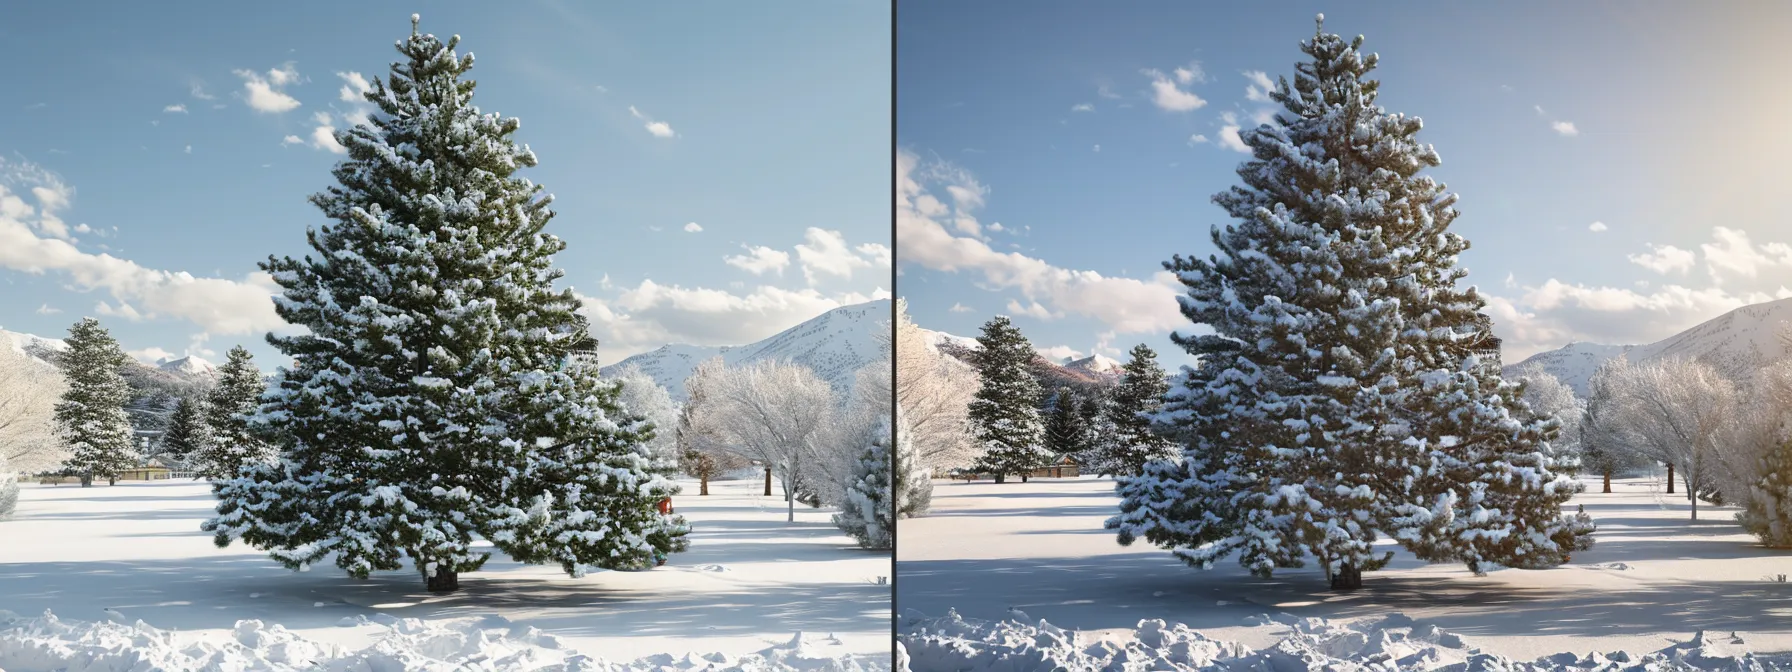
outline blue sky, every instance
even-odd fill
[[[191,352],[216,361],[232,344],[248,344],[265,366],[279,362],[262,335],[281,326],[255,264],[269,255],[303,255],[305,229],[324,222],[305,197],[331,184],[330,167],[338,160],[327,130],[355,122],[369,107],[351,94],[358,78],[384,77],[415,11],[425,32],[462,35],[461,51],[476,53],[477,105],[523,121],[516,137],[536,150],[542,165],[521,172],[557,196],[551,231],[570,244],[558,260],[585,296],[606,363],[671,342],[732,345],[757,340],[834,307],[886,295],[890,285],[890,10],[884,1],[849,0],[785,5],[533,2],[511,3],[237,3],[119,4],[102,11],[59,3],[10,3],[0,8],[0,56],[9,62],[0,112],[0,328],[57,338],[82,314],[101,318],[128,349],[145,360]]]
[[[1783,112],[1792,101],[1792,79],[1783,75],[1784,34],[1792,33],[1792,5],[1769,3],[1588,2],[1558,3],[1029,3],[1023,13],[1010,4],[904,0],[898,14],[898,285],[919,325],[969,336],[994,313],[1010,314],[1040,349],[1059,355],[1101,353],[1116,357],[1140,341],[1157,348],[1167,364],[1190,363],[1166,334],[1191,327],[1174,308],[1179,287],[1159,273],[1172,254],[1212,255],[1208,229],[1226,216],[1209,198],[1237,182],[1236,129],[1257,125],[1275,105],[1262,97],[1260,76],[1289,78],[1321,11],[1327,32],[1366,36],[1365,50],[1381,54],[1382,106],[1425,120],[1420,139],[1435,146],[1444,164],[1430,172],[1462,197],[1455,229],[1474,245],[1460,260],[1487,297],[1509,361],[1570,342],[1647,343],[1742,305],[1792,295],[1792,202],[1784,198],[1792,137]]]

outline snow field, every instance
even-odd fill
[[[1258,650],[1276,647],[1287,633],[1250,623],[1252,616],[1287,613],[1297,618],[1320,618],[1343,627],[1397,613],[1468,639],[1480,651],[1514,661],[1531,661],[1565,652],[1652,652],[1693,639],[1698,632],[1739,634],[1758,655],[1792,651],[1792,585],[1772,578],[1792,568],[1792,552],[1763,548],[1733,520],[1735,508],[1700,505],[1700,521],[1689,521],[1685,499],[1662,493],[1659,482],[1644,478],[1615,481],[1613,494],[1600,494],[1596,480],[1567,506],[1584,505],[1599,527],[1592,550],[1575,554],[1569,564],[1549,570],[1496,569],[1478,578],[1460,564],[1426,564],[1401,551],[1386,570],[1366,574],[1362,591],[1331,592],[1318,568],[1279,570],[1273,579],[1255,579],[1229,558],[1209,570],[1195,570],[1145,541],[1123,548],[1101,524],[1118,510],[1111,479],[1078,478],[1003,484],[936,482],[930,516],[900,521],[898,558],[902,609],[938,619],[953,611],[972,623],[1008,620],[1011,608],[1088,638],[1123,642],[1136,637],[1140,622],[1155,619],[1182,624],[1208,638]],[[908,642],[910,656],[920,656],[915,643]]]
[[[890,590],[875,580],[892,575],[889,555],[860,550],[828,520],[834,510],[798,507],[796,524],[785,524],[781,498],[760,496],[759,480],[711,482],[711,497],[697,497],[697,483],[687,481],[673,505],[693,524],[690,551],[673,555],[668,565],[642,572],[599,572],[574,580],[555,567],[520,565],[497,555],[479,572],[463,575],[461,592],[441,596],[424,593],[421,579],[412,571],[377,573],[367,581],[352,580],[331,564],[294,574],[242,544],[219,550],[199,527],[213,503],[208,485],[181,480],[90,487],[26,485],[16,518],[0,524],[0,609],[35,616],[51,610],[63,623],[109,620],[103,609],[115,608],[127,622],[143,621],[184,645],[222,646],[243,621],[260,621],[316,646],[338,646],[354,653],[392,638],[392,629],[379,623],[380,615],[466,633],[460,621],[498,616],[553,637],[564,649],[611,661],[632,661],[665,654],[714,653],[740,660],[791,641],[794,632],[807,632],[804,657],[853,657],[868,669],[889,666]]]

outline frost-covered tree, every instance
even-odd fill
[[[1389,536],[1429,561],[1548,566],[1589,545],[1590,520],[1561,515],[1561,505],[1580,488],[1546,446],[1555,429],[1512,405],[1515,389],[1479,358],[1490,338],[1477,291],[1456,286],[1466,273],[1454,264],[1469,243],[1450,231],[1456,197],[1420,170],[1440,163],[1437,153],[1417,140],[1420,120],[1386,111],[1376,103],[1380,83],[1367,78],[1378,58],[1321,27],[1301,48],[1309,58],[1269,94],[1282,108],[1271,123],[1239,133],[1253,155],[1236,171],[1243,183],[1213,197],[1234,221],[1211,232],[1219,253],[1206,259],[1176,257],[1165,265],[1188,288],[1180,307],[1190,321],[1211,326],[1216,333],[1172,338],[1200,361],[1170,395],[1168,413],[1187,442],[1181,459],[1147,463],[1141,476],[1118,479],[1121,513],[1107,522],[1123,545],[1143,537],[1202,569],[1233,554],[1257,576],[1318,561],[1335,590],[1359,587],[1363,572],[1381,568],[1391,556],[1374,545]]]
[[[206,406],[202,397],[180,397],[176,403],[165,432],[160,441],[162,453],[179,464],[191,465],[198,456],[204,454],[211,444],[211,431],[205,420]]]
[[[513,141],[519,120],[481,112],[473,103],[472,56],[456,54],[457,37],[444,42],[419,31],[413,14],[411,35],[396,45],[401,57],[364,97],[378,109],[368,123],[336,133],[348,156],[332,171],[339,184],[310,198],[329,220],[306,236],[316,256],[268,259],[262,266],[282,288],[274,307],[286,321],[306,328],[306,334],[267,337],[293,363],[279,370],[255,421],[279,444],[280,460],[247,465],[236,477],[214,483],[218,515],[204,524],[221,547],[239,539],[298,571],[329,558],[355,578],[412,564],[432,592],[457,591],[459,574],[478,570],[493,552],[473,545],[481,539],[519,563],[556,564],[575,578],[594,568],[641,569],[687,545],[682,517],[661,514],[655,505],[677,487],[655,468],[645,422],[620,408],[618,384],[600,378],[580,300],[571,289],[553,287],[563,274],[552,259],[566,244],[546,231],[552,198],[516,172],[537,163],[534,153]]]
[[[698,364],[685,382],[686,401],[680,406],[675,433],[680,470],[687,475],[698,479],[700,484],[699,496],[708,496],[710,480],[724,474],[750,466],[750,461],[732,450],[721,440],[720,433],[710,420],[714,417],[714,400],[709,391],[716,377],[723,369],[723,358],[715,357]]]
[[[1705,363],[1683,358],[1670,358],[1633,364],[1614,371],[1610,381],[1620,402],[1618,412],[1625,442],[1637,452],[1659,462],[1676,466],[1691,505],[1690,518],[1696,521],[1700,496],[1709,499],[1716,493],[1720,481],[1723,445],[1720,438],[1740,407],[1737,386]]]
[[[674,472],[678,461],[676,428],[678,423],[679,409],[667,390],[650,376],[635,366],[629,365],[614,374],[612,378],[621,384],[620,402],[623,408],[650,423],[654,430],[652,438],[647,441],[647,448],[666,473]]]
[[[53,412],[59,435],[67,451],[66,467],[80,476],[83,487],[90,486],[96,477],[113,484],[122,472],[137,465],[139,458],[129,417],[123,406],[133,398],[133,392],[119,371],[132,361],[96,319],[86,318],[71,327],[67,340],[68,350],[58,359],[68,384]]]
[[[861,547],[871,549],[892,549],[895,513],[892,498],[895,492],[892,486],[893,467],[891,446],[892,435],[887,424],[881,428],[859,456],[852,473],[851,483],[846,487],[840,510],[832,519],[835,525],[855,539]]]
[[[211,481],[235,477],[244,464],[270,462],[277,457],[273,447],[258,434],[258,429],[251,426],[250,419],[258,410],[266,385],[260,370],[256,367],[248,350],[238,345],[229,351],[227,361],[216,369],[217,382],[208,393],[203,407],[205,432],[192,455],[198,475]]]
[[[1585,410],[1577,427],[1579,452],[1582,468],[1588,473],[1601,474],[1602,493],[1610,494],[1613,475],[1632,468],[1644,466],[1645,460],[1627,444],[1620,422],[1622,416],[1614,385],[1617,372],[1628,364],[1622,356],[1600,366],[1589,379]]]
[[[724,368],[705,384],[709,410],[702,421],[724,444],[746,457],[770,468],[781,483],[787,504],[787,521],[794,522],[794,505],[801,493],[802,478],[814,476],[813,465],[827,451],[835,448],[839,410],[832,386],[804,366],[781,360],[767,360],[739,367]]]
[[[894,422],[893,488],[896,494],[896,514],[899,519],[925,516],[930,511],[932,491],[932,473],[921,458],[919,451],[916,447],[907,429],[907,412],[899,406],[895,409]]]
[[[971,366],[941,351],[929,341],[926,333],[909,318],[904,299],[897,299],[895,333],[896,403],[908,412],[910,432],[923,464],[936,471],[967,466],[976,455],[968,417],[968,407],[980,385],[977,373]]]
[[[1031,372],[1031,363],[1037,355],[1029,341],[1005,316],[997,316],[983,326],[974,364],[983,383],[967,408],[975,439],[982,452],[972,466],[976,471],[993,474],[996,483],[1003,483],[1008,475],[1018,475],[1024,483],[1034,469],[1048,465],[1053,456],[1045,444],[1044,430],[1038,408],[1042,393],[1040,384]]]
[[[1553,419],[1559,424],[1559,431],[1551,444],[1557,454],[1565,456],[1578,456],[1580,452],[1579,440],[1581,435],[1580,428],[1586,406],[1574,393],[1573,389],[1551,374],[1539,368],[1529,367],[1513,376],[1523,389],[1521,398],[1538,418]]]
[[[20,491],[19,474],[10,465],[2,455],[0,455],[0,521],[4,521],[12,516],[16,510]]]
[[[1054,394],[1045,426],[1045,437],[1047,448],[1056,455],[1063,456],[1077,454],[1083,450],[1088,436],[1088,426],[1082,414],[1082,402],[1072,389],[1066,386],[1060,386]]]
[[[1110,401],[1102,412],[1106,421],[1102,428],[1104,436],[1086,455],[1084,466],[1102,476],[1138,476],[1147,462],[1174,457],[1173,446],[1156,431],[1154,422],[1169,388],[1164,372],[1156,361],[1156,353],[1143,343],[1131,349],[1129,361],[1124,365],[1122,381],[1113,390]]]
[[[66,387],[64,377],[55,366],[32,358],[24,353],[9,347],[0,347],[0,457],[11,469],[27,474],[56,469],[67,457],[66,448],[57,435],[56,406]]]

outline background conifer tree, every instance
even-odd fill
[[[1143,343],[1130,350],[1130,360],[1124,365],[1122,381],[1113,390],[1111,402],[1105,408],[1104,436],[1098,449],[1093,451],[1086,465],[1097,474],[1107,476],[1135,476],[1141,474],[1145,462],[1174,457],[1174,447],[1155,431],[1154,418],[1163,405],[1164,397],[1169,387],[1163,369],[1156,363],[1156,353]]]
[[[83,487],[91,486],[93,479],[105,479],[112,485],[123,471],[137,466],[139,459],[129,415],[124,406],[134,398],[134,392],[121,374],[121,369],[132,361],[96,319],[85,318],[70,328],[66,352],[57,360],[67,378],[67,387],[54,413],[59,435],[70,453],[65,466],[80,476]]]
[[[227,361],[216,369],[216,382],[208,393],[203,407],[206,432],[195,456],[195,466],[199,476],[209,479],[232,478],[245,463],[271,461],[275,456],[273,447],[257,435],[257,429],[251,426],[250,419],[257,412],[266,384],[247,349],[237,345],[229,351]]]
[[[997,316],[985,324],[978,340],[982,347],[975,353],[974,362],[983,383],[967,409],[976,441],[983,452],[973,465],[974,470],[993,475],[997,483],[1005,482],[1006,476],[1019,475],[1024,483],[1033,470],[1049,464],[1052,455],[1045,445],[1044,431],[1038,409],[1042,389],[1030,368],[1036,354],[1029,341],[1005,316]]]
[[[164,455],[183,465],[190,465],[209,445],[210,432],[204,418],[204,400],[198,397],[182,397],[177,400],[165,433],[161,439],[161,448]]]

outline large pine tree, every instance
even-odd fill
[[[566,244],[543,230],[553,214],[540,187],[514,174],[537,163],[534,153],[511,140],[519,121],[481,112],[473,105],[472,56],[456,54],[458,36],[445,42],[417,31],[413,14],[412,34],[396,45],[402,59],[365,96],[378,110],[369,123],[336,134],[349,156],[333,170],[339,185],[310,198],[331,221],[307,234],[316,257],[269,259],[263,266],[284,289],[275,299],[279,314],[309,333],[268,339],[294,362],[280,371],[258,418],[279,444],[281,460],[247,466],[239,477],[217,483],[218,516],[205,524],[221,547],[239,538],[297,571],[328,558],[355,577],[401,568],[408,557],[433,592],[458,589],[458,574],[477,570],[490,555],[472,544],[481,538],[520,563],[556,563],[576,578],[592,568],[644,568],[687,545],[682,517],[661,514],[655,505],[678,488],[659,471],[645,444],[651,427],[618,409],[618,386],[598,377],[592,339],[573,290],[552,286],[563,274],[552,259]]]
[[[137,466],[139,459],[130,418],[125,406],[136,395],[120,372],[131,361],[108,331],[92,318],[86,318],[71,327],[66,341],[68,348],[58,360],[67,381],[67,387],[54,413],[61,439],[68,448],[67,468],[80,475],[83,487],[90,486],[95,478],[105,479],[112,485],[123,471]]]
[[[257,413],[266,384],[247,349],[237,345],[229,351],[227,361],[216,370],[217,381],[208,393],[205,405],[205,424],[208,434],[196,455],[196,468],[201,477],[213,480],[234,477],[243,465],[254,462],[267,462],[275,458],[273,447],[258,435],[258,430],[251,425],[251,417]]]
[[[1165,265],[1188,288],[1180,306],[1185,317],[1218,333],[1174,339],[1202,362],[1172,395],[1171,411],[1189,442],[1182,460],[1149,463],[1141,476],[1120,481],[1121,513],[1107,523],[1124,545],[1141,536],[1201,568],[1231,554],[1258,576],[1318,559],[1334,589],[1352,589],[1390,558],[1373,547],[1378,538],[1393,537],[1421,558],[1535,567],[1553,565],[1590,543],[1588,520],[1562,516],[1560,507],[1581,485],[1557,465],[1548,443],[1554,425],[1530,416],[1514,402],[1516,390],[1480,361],[1490,341],[1477,292],[1456,287],[1466,273],[1454,264],[1468,242],[1450,231],[1456,197],[1419,171],[1439,163],[1437,152],[1416,140],[1420,120],[1387,112],[1375,104],[1379,83],[1367,78],[1378,57],[1321,28],[1301,49],[1311,58],[1270,94],[1283,108],[1272,123],[1239,134],[1254,155],[1236,171],[1244,183],[1213,198],[1236,221],[1211,233],[1220,253],[1205,260],[1177,256]]]
[[[1154,418],[1161,408],[1169,387],[1163,369],[1156,363],[1156,353],[1143,343],[1130,350],[1130,359],[1124,366],[1122,379],[1104,410],[1107,422],[1103,426],[1112,429],[1086,460],[1086,466],[1102,476],[1138,476],[1146,462],[1174,457],[1173,446],[1154,429]]]
[[[1055,454],[1061,456],[1073,455],[1083,450],[1087,438],[1088,428],[1082,413],[1082,402],[1072,389],[1066,386],[1060,386],[1054,396],[1045,427],[1046,446]]]
[[[976,442],[983,451],[973,466],[974,471],[993,474],[997,483],[1003,483],[1008,475],[1019,475],[1024,483],[1034,469],[1048,465],[1052,456],[1045,444],[1044,430],[1038,408],[1042,390],[1030,367],[1036,354],[1029,341],[1005,316],[997,316],[985,324],[978,340],[981,347],[974,355],[974,363],[983,382],[968,410]]]

